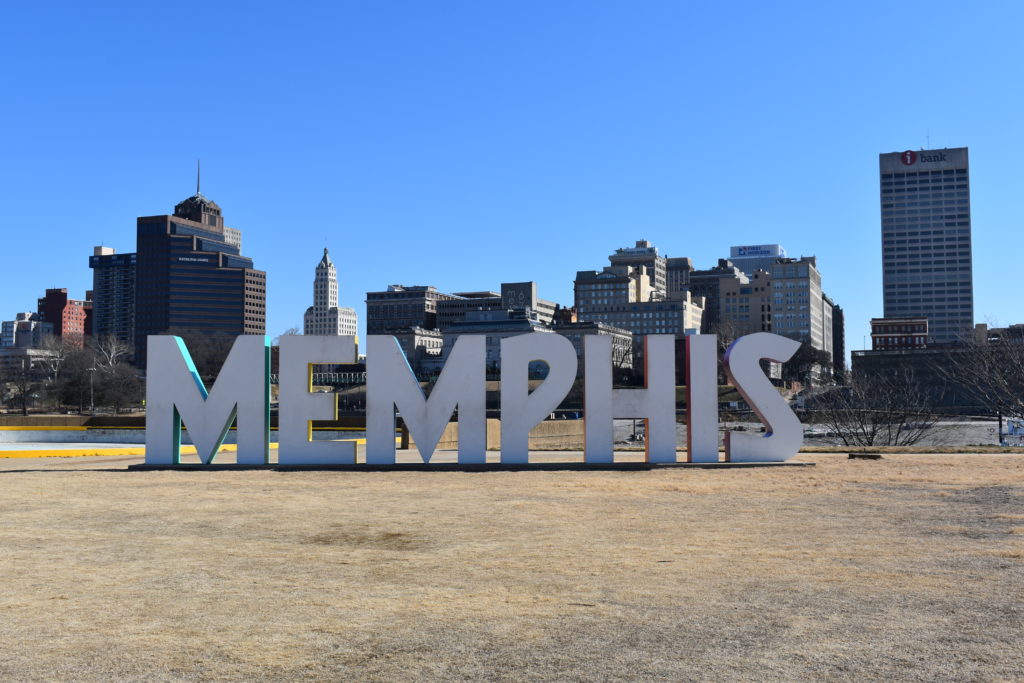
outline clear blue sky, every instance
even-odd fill
[[[496,289],[502,281],[537,280],[542,297],[571,305],[574,271],[601,268],[613,249],[646,237],[671,256],[690,256],[700,268],[712,266],[732,245],[781,242],[792,255],[817,255],[825,289],[847,312],[847,348],[861,348],[869,318],[882,314],[877,154],[883,151],[965,145],[970,147],[976,320],[1006,324],[1024,321],[1015,254],[1024,182],[1022,120],[1024,3],[926,3],[452,2],[268,3],[6,3],[0,13],[1,134],[0,197],[4,248],[0,319],[31,309],[46,287],[66,287],[79,298],[92,283],[87,258],[97,243],[133,251],[136,216],[167,213],[194,190],[196,158],[203,158],[203,192],[221,205],[228,225],[243,230],[244,252],[268,273],[268,334],[298,325],[311,302],[313,270],[326,244],[338,265],[342,304],[356,307],[364,329],[365,293],[393,283],[433,284],[446,291]]]

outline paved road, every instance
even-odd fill
[[[949,446],[998,445],[998,422],[994,421],[955,421],[939,423],[927,433],[918,445],[927,446]],[[837,438],[825,436],[821,425],[805,425],[805,446],[842,445]],[[616,442],[623,445],[633,443],[632,437],[634,420],[615,420],[614,438]],[[759,432],[762,424],[751,422],[728,422],[721,426],[722,432],[731,429],[740,428],[746,431]],[[686,425],[681,423],[676,426],[678,444],[686,444]],[[643,420],[636,420],[636,432],[643,434]]]

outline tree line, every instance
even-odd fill
[[[62,412],[70,410],[81,413],[101,407],[115,413],[141,406],[144,393],[144,384],[136,368],[129,363],[131,352],[129,345],[111,336],[91,338],[84,347],[78,348],[59,337],[49,337],[40,348],[47,353],[39,356],[12,359],[0,368],[0,393],[4,405],[25,415],[33,408]]]
[[[1007,420],[1024,421],[1024,338],[1012,337],[998,340],[971,339],[954,346],[936,349],[927,355],[930,360],[915,367],[908,363],[866,373],[854,374],[834,386],[821,387],[811,392],[804,404],[806,420],[823,426],[845,446],[910,446],[918,444],[930,434],[933,444],[943,417],[964,412]]]

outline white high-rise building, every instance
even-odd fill
[[[323,256],[315,271],[313,305],[306,310],[304,317],[304,335],[356,335],[358,323],[355,310],[347,307],[338,307],[338,294],[337,271],[325,247]]]
[[[884,318],[928,318],[929,342],[956,342],[970,335],[973,329],[973,286],[968,149],[964,147],[880,154],[880,172],[884,307]]]

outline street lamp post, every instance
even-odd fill
[[[95,415],[94,396],[94,378],[97,367],[90,367],[86,369],[89,371],[90,381],[90,414]]]

